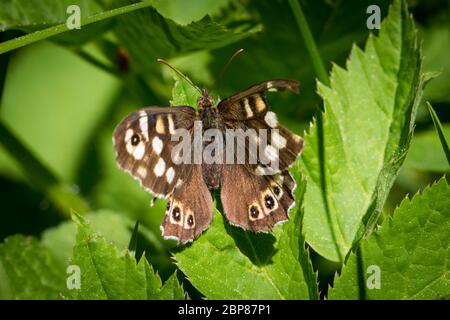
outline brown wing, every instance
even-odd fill
[[[172,136],[182,128],[189,136],[185,138],[191,139],[190,131],[197,116],[194,108],[181,106],[179,107],[149,107],[130,114],[116,127],[113,137],[113,141],[116,153],[116,161],[120,168],[127,172],[134,178],[138,180],[143,188],[159,198],[167,198],[172,192],[177,184],[179,185],[184,182],[181,178],[189,175],[192,165],[174,163],[172,152],[179,141],[172,141]]]
[[[194,165],[189,177],[183,185],[176,188],[169,200],[167,210],[161,227],[162,235],[167,239],[174,239],[178,241],[182,244],[192,241],[208,228],[211,222],[213,214],[213,203],[211,195],[203,179],[201,165]]]
[[[268,232],[277,224],[287,220],[289,210],[294,203],[294,199],[292,193],[295,187],[295,183],[287,170],[281,174],[272,176],[258,176],[251,173],[243,165],[224,165],[221,195],[221,200],[226,217],[230,223],[254,232]]]
[[[265,173],[258,169],[270,167],[266,165],[271,158],[277,158],[279,166],[271,173],[278,173],[287,169],[295,160],[303,148],[303,139],[299,136],[291,132],[280,124],[275,113],[270,111],[264,95],[264,91],[281,91],[286,90],[298,92],[298,81],[275,79],[277,80],[266,81],[252,87],[242,92],[221,101],[218,106],[225,127],[231,129],[241,129],[247,132],[251,129],[255,130],[257,136],[255,139],[259,151],[258,156],[258,160],[265,160],[265,164],[246,164],[250,171],[257,173]],[[241,140],[237,139],[237,145],[243,147],[249,155],[252,151],[248,147],[248,138],[244,146]],[[265,138],[261,136],[261,133],[267,134]],[[263,132],[259,130],[265,129]]]

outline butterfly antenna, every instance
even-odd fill
[[[172,70],[187,82],[193,87],[197,90],[202,94],[203,94],[202,90],[195,85],[188,77],[171,65],[166,61],[162,59],[157,59],[158,62],[163,64],[170,68]]]
[[[242,47],[241,49],[237,50],[230,58],[227,63],[223,68],[220,73],[217,79],[219,79],[214,83],[214,87],[223,77],[223,76],[229,67],[230,65],[237,56],[241,54],[244,50]]]

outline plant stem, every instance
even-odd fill
[[[311,32],[308,24],[305,17],[302,9],[298,0],[289,0],[289,3],[292,10],[298,26],[313,64],[316,74],[319,80],[324,84],[328,85],[329,83],[328,75],[322,60]]]
[[[70,31],[65,23],[63,23],[52,27],[34,32],[8,41],[4,42],[0,44],[0,54],[7,52],[50,37],[59,34]],[[82,19],[81,23],[83,27],[84,26],[107,19],[151,6],[153,2],[141,2],[129,5],[96,14],[86,18]]]

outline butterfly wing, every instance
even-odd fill
[[[276,158],[278,165],[276,172],[281,172],[288,168],[295,160],[303,148],[303,139],[297,135],[280,125],[274,112],[270,111],[264,95],[265,91],[281,91],[288,90],[294,92],[298,92],[298,81],[277,79],[276,80],[266,81],[251,87],[246,90],[221,101],[218,106],[225,127],[231,129],[241,129],[245,130],[254,129],[258,135],[255,140],[259,148],[265,148],[258,159],[265,157],[267,162]],[[261,169],[268,166],[245,164],[252,172],[261,173]],[[260,139],[260,129],[266,129],[267,136],[266,139]],[[248,141],[242,146],[242,140],[237,140],[245,150],[249,153]],[[261,141],[267,142],[260,145]]]
[[[130,114],[116,127],[113,137],[117,164],[134,178],[138,180],[143,188],[159,198],[166,198],[172,193],[176,185],[183,184],[182,177],[188,177],[193,166],[186,164],[174,164],[172,152],[179,141],[172,141],[173,134],[179,129],[185,129],[189,133],[197,116],[193,108],[185,106],[179,107],[149,107]]]
[[[254,232],[268,232],[277,224],[287,220],[289,210],[294,203],[294,199],[292,193],[295,188],[295,183],[288,171],[272,176],[259,176],[252,173],[245,167],[241,165],[225,165],[223,171],[223,182],[221,192],[221,200],[226,217],[231,224],[239,226]]]
[[[182,244],[192,241],[208,228],[211,222],[213,214],[213,204],[211,195],[203,179],[201,165],[193,165],[190,175],[184,184],[176,188],[169,200],[165,217],[161,226],[162,235],[167,239],[174,239],[178,241]]]

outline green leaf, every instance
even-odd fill
[[[169,103],[173,106],[191,106],[195,108],[197,107],[197,103],[198,99],[201,95],[199,91],[188,82],[179,75],[174,72],[174,85],[172,91],[172,99]]]
[[[133,220],[110,210],[99,210],[99,211],[87,213],[82,216],[91,224],[93,229],[97,230],[106,240],[112,242],[121,250],[126,249],[132,236],[132,232],[134,224]],[[47,229],[42,235],[42,242],[63,265],[68,265],[72,254],[72,249],[76,242],[76,224],[72,221],[67,221],[56,227]],[[163,250],[156,238],[156,236],[144,226],[140,225],[138,234],[149,243],[159,250]]]
[[[450,60],[447,55],[450,51],[450,40],[448,24],[448,18],[444,18],[441,22],[439,19],[431,19],[431,25],[422,31],[423,47],[424,56],[423,69],[428,72],[440,72],[440,75],[427,86],[424,95],[424,100],[428,100],[433,103],[444,102],[450,102]]]
[[[155,299],[166,300],[182,300],[186,299],[184,291],[177,278],[176,273],[169,277],[169,278],[162,287],[161,289],[155,297]]]
[[[2,9],[0,12],[0,31],[4,31],[13,29],[26,31],[28,32],[45,28],[55,24],[61,24],[65,23],[69,15],[65,12],[70,5],[78,5],[82,9],[80,13],[82,17],[87,17],[98,12],[100,8],[95,1],[89,0],[4,0],[2,2]]]
[[[449,171],[449,165],[438,136],[434,128],[424,131],[415,133],[411,143],[411,147],[405,161],[405,167],[411,168],[422,171],[443,172]],[[443,134],[450,140],[450,125],[443,125]]]
[[[166,59],[196,51],[220,48],[243,39],[261,30],[260,26],[252,23],[238,23],[232,28],[228,28],[220,24],[215,22],[208,16],[184,26],[177,23],[160,15],[155,9],[150,7],[144,10],[124,15],[117,19],[118,22],[115,30],[120,42],[130,53],[133,68],[138,72],[148,76],[150,71],[154,71],[156,67],[156,58],[162,58]]]
[[[305,138],[305,147],[302,157],[302,171],[307,181],[304,207],[305,211],[304,225],[306,240],[318,253],[329,260],[342,262],[349,251],[364,234],[370,233],[376,223],[381,212],[386,198],[406,154],[412,134],[415,115],[422,91],[424,80],[420,75],[421,57],[413,21],[406,11],[406,6],[403,1],[395,1],[390,9],[388,18],[383,22],[378,37],[370,36],[363,51],[354,46],[346,65],[346,70],[335,65],[330,76],[330,87],[318,83],[318,91],[324,100],[324,114],[320,113],[316,121]]]
[[[7,238],[4,242],[0,244],[0,299],[59,299],[65,290],[65,267],[57,261],[48,249],[42,245],[34,238],[17,235]]]
[[[434,185],[426,189],[422,194],[418,194],[411,200],[405,199],[395,211],[392,218],[385,222],[380,229],[367,240],[362,240],[358,254],[351,254],[340,276],[335,279],[334,288],[329,290],[329,299],[450,299],[450,293],[450,224],[450,187],[444,178]],[[379,267],[380,275],[380,289],[373,288],[375,278],[370,278],[375,272],[368,270],[369,265]]]
[[[317,299],[317,288],[312,268],[308,260],[308,255],[300,236],[299,220],[291,216],[290,221],[276,228],[273,234],[254,234],[229,225],[216,209],[213,221],[208,231],[199,238],[189,247],[175,255],[178,267],[185,273],[191,283],[203,294],[209,299]]]
[[[194,2],[187,2],[184,0],[164,0],[160,1],[155,1],[154,6],[163,16],[174,20],[177,24],[186,25],[193,21],[199,20],[206,15],[213,15],[218,14],[232,1],[228,0],[198,0]]]
[[[128,247],[128,249],[135,257],[137,248],[139,231],[139,221],[136,221],[136,223],[132,232]]]
[[[448,143],[444,134],[444,131],[441,123],[436,113],[433,108],[429,102],[427,102],[427,106],[433,121],[435,127],[439,137],[442,147],[443,150],[446,156],[449,165],[450,167],[450,149]]]
[[[60,24],[44,29],[1,43],[0,44],[0,54],[11,51],[38,41],[46,39],[53,36],[67,32],[75,33],[79,30],[69,30],[65,22]],[[148,7],[152,4],[149,2],[141,2],[139,3],[129,5],[92,15],[81,19],[82,28],[91,24],[118,16],[137,10]]]
[[[292,209],[288,222],[276,227],[272,233],[267,234],[247,232],[240,228],[229,225],[223,218],[219,211],[215,210],[213,221],[209,229],[191,245],[180,252],[174,255],[178,266],[197,289],[209,299],[318,299],[318,292],[316,278],[311,266],[301,231],[301,219],[299,210]]]
[[[161,289],[161,280],[157,274],[156,276],[144,256],[138,264],[134,258],[127,249],[120,253],[115,245],[107,242],[103,236],[98,233],[94,232],[84,218],[78,215],[74,214],[73,219],[77,222],[78,226],[77,241],[73,251],[73,255],[72,264],[79,266],[81,273],[81,288],[71,291],[71,298],[76,299],[159,299],[159,295],[165,292],[164,285]],[[172,282],[168,286],[173,287]],[[173,298],[178,298],[174,294]]]

